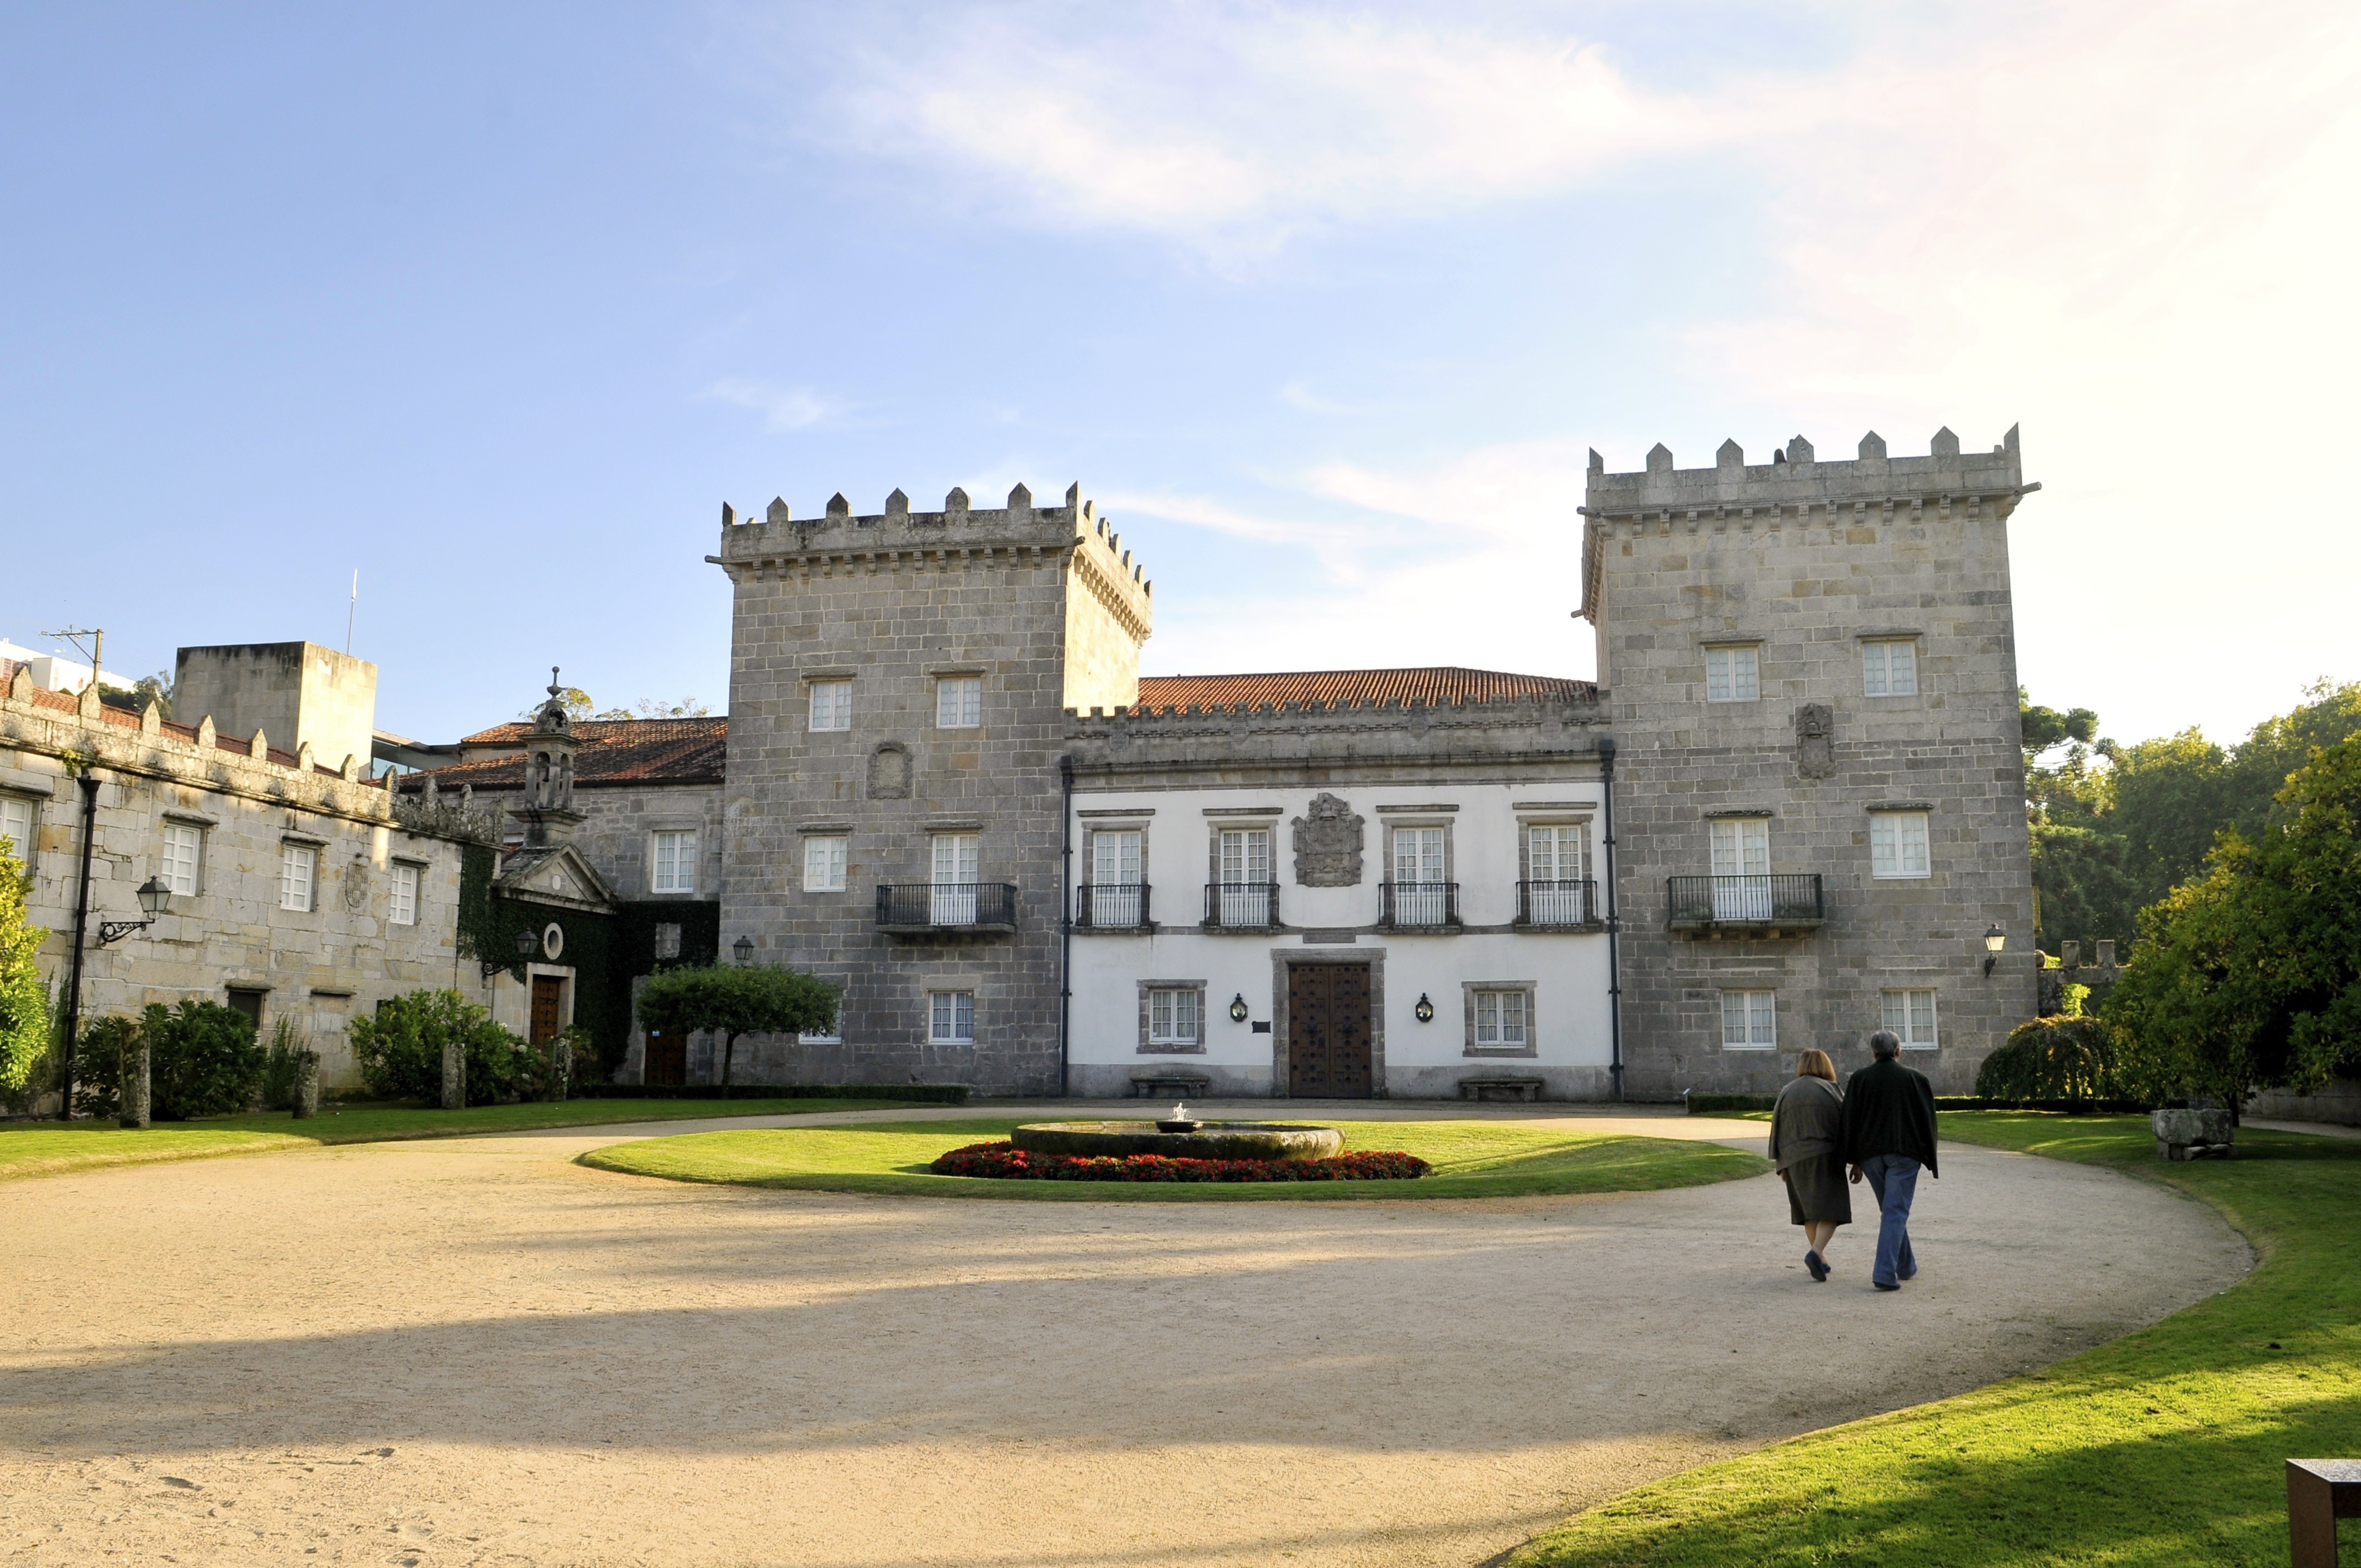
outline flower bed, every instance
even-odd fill
[[[1123,1157],[1082,1157],[1027,1152],[1002,1141],[964,1146],[938,1157],[928,1167],[935,1174],[993,1179],[1131,1182],[1268,1182],[1408,1179],[1426,1175],[1433,1167],[1416,1156],[1395,1152],[1353,1152],[1321,1160],[1224,1160],[1144,1155]]]

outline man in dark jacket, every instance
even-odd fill
[[[1896,1290],[1918,1271],[1905,1229],[1920,1168],[1937,1177],[1936,1107],[1930,1082],[1922,1073],[1899,1064],[1899,1036],[1882,1029],[1871,1036],[1873,1064],[1854,1073],[1847,1084],[1843,1117],[1843,1146],[1853,1183],[1866,1179],[1876,1196],[1882,1215],[1872,1282],[1880,1290]]]

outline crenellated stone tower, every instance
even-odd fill
[[[1793,1075],[1802,1048],[1828,1049],[1842,1072],[1867,1062],[1866,1036],[1883,1023],[1901,1023],[1907,1062],[1927,1071],[1942,1092],[1969,1092],[1982,1059],[2034,1005],[2031,905],[2006,524],[2026,486],[2015,428],[1990,452],[1965,453],[1947,428],[1924,457],[1890,457],[1873,432],[1852,461],[1820,461],[1801,436],[1760,466],[1726,442],[1713,467],[1681,470],[1660,444],[1642,472],[1609,475],[1593,452],[1587,494],[1583,613],[1595,626],[1598,679],[1619,739],[1616,798],[1626,1092],[1661,1099],[1686,1089],[1772,1091]],[[1997,927],[2007,948],[1987,973],[1987,935]]]
[[[1076,485],[1060,506],[1037,507],[1020,484],[1002,509],[976,509],[955,488],[939,512],[914,512],[898,488],[880,514],[855,516],[840,494],[818,519],[796,520],[783,499],[743,523],[725,506],[719,564],[733,583],[733,628],[720,944],[752,938],[759,961],[790,964],[840,982],[845,1000],[837,1039],[757,1042],[748,1081],[961,1081],[996,1092],[1038,1093],[1057,1089],[1062,803],[1059,766],[1066,710],[1136,703],[1139,649],[1152,630],[1152,586]]]

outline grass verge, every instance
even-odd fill
[[[934,1176],[925,1168],[937,1155],[962,1145],[1008,1136],[1016,1119],[980,1118],[840,1127],[724,1131],[628,1143],[584,1154],[580,1163],[609,1170],[682,1180],[807,1190],[1058,1201],[1274,1201],[1474,1198],[1641,1190],[1699,1184],[1756,1174],[1770,1168],[1761,1157],[1719,1145],[1488,1122],[1337,1122],[1348,1149],[1400,1150],[1422,1157],[1436,1168],[1419,1180],[1256,1184],[1141,1184],[1011,1180]]]
[[[455,1112],[379,1104],[330,1105],[317,1118],[299,1124],[286,1112],[263,1113],[123,1130],[111,1124],[27,1123],[0,1130],[0,1179],[95,1168],[332,1145],[606,1124],[897,1108],[908,1102],[893,1099],[748,1099],[725,1101],[602,1100],[475,1107]]]
[[[1637,1489],[1578,1516],[1510,1556],[1513,1568],[1686,1568],[1689,1565],[1913,1564],[1915,1568],[1995,1568],[2000,1565],[2286,1564],[2285,1459],[2361,1454],[2361,1142],[2242,1128],[2235,1160],[2167,1166],[2157,1161],[2147,1119],[2014,1113],[1945,1113],[1945,1138],[2104,1166],[2169,1185],[2216,1207],[2254,1243],[2259,1264],[2238,1286],[2154,1325],[2036,1373],[1942,1401],[1798,1437]]]

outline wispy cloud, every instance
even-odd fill
[[[780,388],[763,381],[741,378],[723,378],[706,388],[705,397],[751,410],[763,415],[765,428],[777,433],[810,428],[841,415],[847,404],[807,388]]]

